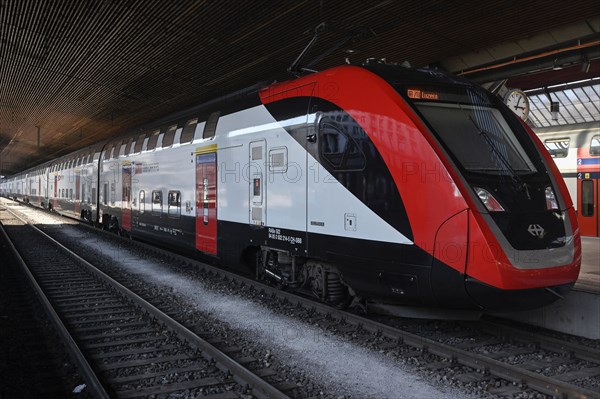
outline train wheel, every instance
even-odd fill
[[[343,283],[339,274],[334,267],[328,266],[318,263],[309,262],[307,265],[309,286],[313,294],[322,301],[338,309],[344,309],[348,307],[352,301],[352,296],[347,286]]]

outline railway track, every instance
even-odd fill
[[[63,347],[61,339],[51,327],[51,322],[41,308],[41,304],[33,289],[25,278],[18,263],[12,258],[7,250],[8,244],[0,231],[0,251],[3,255],[0,264],[0,290],[1,294],[0,309],[0,398],[61,398],[69,397],[73,389],[82,383],[82,379],[75,367],[64,367],[65,362],[71,363],[69,354]],[[82,399],[89,396],[82,394]]]
[[[336,309],[308,298],[280,290],[255,280],[142,243],[134,241],[131,244],[166,258],[172,264],[177,263],[190,265],[227,284],[235,284],[241,289],[253,289],[274,300],[280,301],[290,308],[302,308],[311,314],[313,321],[341,333],[363,334],[367,340],[379,337],[380,343],[376,350],[395,348],[400,349],[404,356],[418,356],[424,359],[425,369],[448,368],[463,368],[456,378],[461,381],[484,381],[496,378],[510,382],[490,389],[492,394],[509,397],[516,393],[529,389],[554,397],[567,398],[600,398],[600,392],[578,385],[578,379],[600,375],[600,353],[598,349],[567,342],[516,328],[485,321],[467,324],[463,331],[432,338],[361,315]],[[569,371],[548,376],[543,374],[543,368],[571,364]],[[510,363],[515,357],[529,355],[529,359],[517,364]],[[494,346],[500,346],[500,350],[494,350]]]
[[[338,310],[308,298],[280,290],[237,274],[212,266],[139,242],[126,240],[124,245],[132,245],[147,253],[153,253],[173,265],[190,266],[201,271],[206,277],[218,280],[224,284],[236,285],[239,290],[253,290],[268,298],[271,303],[276,301],[291,309],[301,309],[306,318],[338,333],[357,336],[376,343],[373,350],[394,350],[403,356],[418,357],[423,368],[428,370],[445,369],[458,370],[455,376],[458,381],[492,381],[489,392],[496,395],[509,397],[525,390],[533,390],[553,397],[570,398],[600,398],[599,390],[586,387],[580,380],[600,375],[599,363],[600,353],[598,349],[563,341],[543,335],[485,321],[466,325],[463,330],[437,334],[421,334],[386,321],[382,322],[362,315]],[[498,384],[499,379],[509,383]],[[112,235],[107,235],[113,239],[118,239]]]
[[[222,399],[247,397],[270,398],[286,398],[287,395],[156,308],[35,227],[11,212],[3,210],[2,222],[17,256],[43,299],[51,319],[61,329],[64,340],[77,363],[93,396],[99,398],[110,397],[125,398],[148,397],[166,397],[170,395],[199,396]]]

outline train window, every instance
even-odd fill
[[[73,200],[73,189],[71,189],[73,188],[69,189],[69,196],[70,200]]]
[[[594,216],[594,182],[591,180],[582,180],[581,185],[581,216],[587,217]]]
[[[173,144],[175,133],[177,129],[177,125],[172,125],[170,126],[169,126],[164,134],[162,142],[162,148],[166,148],[171,146]]]
[[[96,187],[92,187],[92,195],[91,200],[92,198],[92,204],[95,205],[96,205],[97,201],[97,196],[96,191],[97,191]]]
[[[156,214],[162,214],[162,191],[152,191],[152,212]]]
[[[203,134],[203,138],[205,139],[212,138],[215,136],[217,123],[219,118],[220,112],[213,112],[209,117],[207,121],[206,122]]]
[[[550,154],[554,158],[563,158],[568,156],[568,151],[570,142],[570,138],[559,138],[557,139],[548,139],[544,141],[544,143]]]
[[[120,142],[113,144],[110,154],[110,158],[108,159],[114,159],[118,157],[119,151]]]
[[[126,143],[122,143],[119,148],[118,155],[117,157],[120,157],[126,155],[127,145]]]
[[[147,144],[147,148],[146,148],[148,151],[153,150],[156,148],[157,143],[160,132],[160,130],[156,130],[152,132],[150,136]]]
[[[594,137],[593,135],[590,145],[590,155],[596,156],[600,156],[600,135],[595,135]]]
[[[336,170],[359,170],[364,169],[366,163],[365,156],[354,141],[344,129],[342,125],[330,118],[324,118],[319,125],[319,136],[318,145],[321,156]],[[364,133],[358,125],[354,126],[351,124],[346,123],[346,129],[359,130],[351,133],[360,135],[360,132]]]
[[[274,148],[269,151],[269,170],[275,173],[285,173],[287,170],[287,164],[288,152],[287,147],[283,147],[279,148]],[[261,147],[254,147],[257,148]]]
[[[168,196],[168,215],[171,217],[180,217],[181,205],[181,195],[180,191],[169,191]]]
[[[187,121],[186,123],[181,134],[180,141],[181,144],[190,142],[193,140],[196,128],[198,122],[198,118],[197,118]]]
[[[145,211],[145,191],[141,190],[138,195],[139,199],[139,210],[140,214],[143,214]]]
[[[144,140],[146,136],[145,132],[144,134],[139,135],[135,143],[134,150],[132,150],[136,153],[138,153],[142,151],[142,148]]]
[[[103,199],[102,201],[104,205],[107,205],[108,201],[108,183],[105,183],[103,187]]]
[[[124,153],[125,156],[129,155],[133,153],[133,137],[131,137],[127,142]]]

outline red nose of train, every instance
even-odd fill
[[[581,245],[579,233],[575,223],[575,212],[571,208],[564,212],[557,212],[550,217],[565,218],[566,235],[555,247],[539,250],[515,249],[508,240],[493,223],[490,215],[476,212],[469,212],[469,248],[466,265],[465,288],[469,296],[482,308],[495,311],[538,308],[553,302],[569,292],[578,277],[581,261]],[[541,239],[544,234],[543,224],[525,220],[521,228],[524,234],[529,234],[534,239]]]

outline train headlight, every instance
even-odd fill
[[[495,212],[504,211],[504,209],[495,197],[488,191],[482,188],[478,187],[473,187],[475,191],[479,198],[485,206],[489,212]]]
[[[559,209],[557,200],[554,192],[551,186],[549,186],[545,188],[545,190],[546,206],[548,210],[557,210]]]

